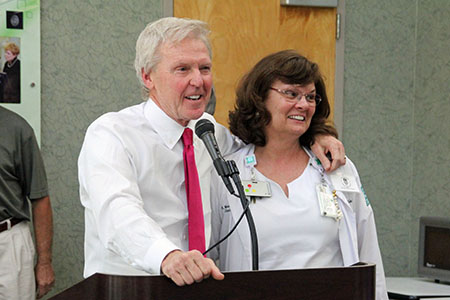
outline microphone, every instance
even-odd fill
[[[215,131],[213,123],[206,119],[201,119],[196,123],[195,128],[195,132],[198,137],[202,140],[206,147],[213,161],[214,166],[219,176],[221,176],[224,183],[230,193],[234,195],[234,191],[233,187],[229,178],[231,175],[231,171],[228,165],[225,161],[219,149],[214,133]]]
[[[236,196],[240,198],[243,209],[243,212],[246,216],[250,231],[252,255],[252,264],[253,270],[259,270],[259,265],[258,242],[256,228],[249,207],[249,203],[245,196],[244,189],[239,176],[239,172],[234,161],[225,161],[221,154],[214,134],[214,124],[206,119],[200,119],[195,126],[195,133],[204,143],[213,161],[214,166],[218,174],[221,176],[224,183],[230,193]],[[221,243],[235,230],[241,219],[240,217],[239,220],[228,234],[218,242],[207,250],[204,254]],[[229,177],[232,177],[238,191],[239,197],[235,193]]]

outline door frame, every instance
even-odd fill
[[[343,127],[343,118],[344,96],[344,57],[345,43],[344,45],[345,37],[345,0],[338,0],[337,13],[339,16],[339,25],[338,23],[339,36],[336,40],[335,72],[335,91],[334,114],[334,123],[339,135],[342,141]],[[162,4],[163,12],[163,17],[169,17],[173,16],[173,0],[161,0]]]

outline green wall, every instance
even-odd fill
[[[449,216],[450,210],[449,192],[450,164],[450,90],[448,82],[450,75],[450,0],[364,0],[346,0],[344,99],[344,121],[343,140],[348,154],[357,166],[367,193],[375,211],[379,240],[387,276],[416,276],[417,264],[419,216],[426,215]]]
[[[346,0],[346,7],[344,93],[344,128],[343,139],[349,156],[356,163],[376,215],[380,244],[388,277],[415,275],[417,253],[418,216],[423,215],[449,215],[450,124],[449,89],[447,82],[450,77],[449,56],[450,0]],[[54,263],[56,274],[56,285],[52,295],[82,280],[84,217],[78,194],[77,160],[86,127],[99,115],[140,102],[140,93],[133,66],[135,42],[139,33],[147,23],[163,15],[161,0],[93,1],[46,0],[41,2],[42,112],[42,150],[47,169],[55,218]]]
[[[109,111],[115,111],[130,105],[141,102],[140,91],[134,69],[135,41],[146,24],[162,16],[161,0],[139,0],[115,1],[93,0],[88,1],[46,0],[41,2],[41,21],[42,139],[42,150],[47,170],[54,213],[54,256],[53,261],[56,273],[56,285],[51,294],[59,292],[82,280],[84,231],[84,216],[78,193],[77,160],[87,126],[100,115]]]

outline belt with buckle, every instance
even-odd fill
[[[0,232],[2,232],[11,228],[15,225],[19,223],[23,220],[15,218],[11,218],[11,219],[5,221],[0,224]],[[9,226],[7,225],[10,224]]]

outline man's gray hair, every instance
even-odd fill
[[[212,56],[212,51],[208,36],[210,32],[208,25],[202,21],[184,18],[166,17],[150,23],[146,26],[139,36],[136,45],[136,50],[135,65],[136,73],[143,90],[143,96],[147,99],[149,91],[145,86],[141,76],[142,69],[147,75],[160,62],[161,58],[160,48],[163,43],[178,43],[188,37],[203,41],[209,52],[210,59]]]

